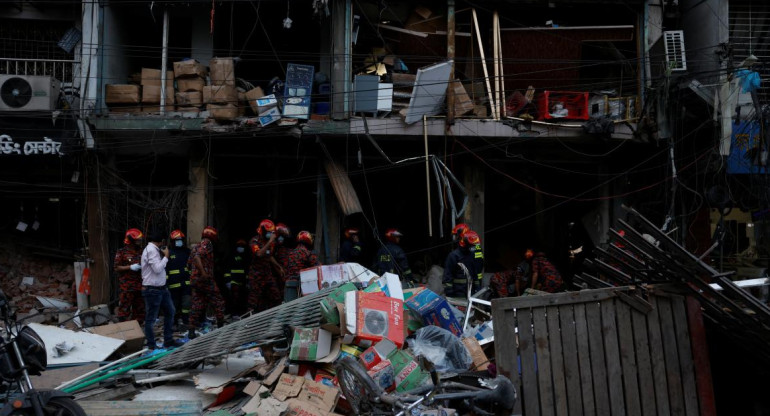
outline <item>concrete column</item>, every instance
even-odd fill
[[[333,0],[332,10],[333,28],[333,40],[334,48],[332,51],[333,57],[332,72],[330,75],[332,83],[332,118],[336,120],[348,119],[350,110],[349,97],[351,86],[351,73],[352,69],[351,54],[351,45],[352,9],[351,0]]]
[[[89,257],[92,261],[88,266],[90,270],[89,278],[91,289],[90,304],[105,304],[109,303],[112,285],[111,270],[112,259],[109,254],[107,216],[103,214],[109,210],[109,201],[102,193],[98,192],[99,188],[96,181],[96,172],[91,181],[90,188],[98,191],[87,193],[88,245]]]
[[[208,220],[207,216],[208,210],[208,175],[205,166],[190,166],[190,187],[188,191],[187,231],[188,240],[190,244],[199,242],[202,230],[208,225]]]
[[[477,166],[474,165],[466,167],[464,174],[464,185],[469,197],[469,202],[463,217],[463,221],[471,226],[472,229],[478,233],[482,243],[482,249],[484,252],[485,242],[484,234],[485,226],[485,211],[484,207],[485,201],[485,178],[483,169]]]

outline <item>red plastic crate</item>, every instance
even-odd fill
[[[574,120],[589,120],[589,92],[545,91],[538,94],[536,101],[538,112],[538,119],[543,120],[557,120],[561,119]],[[562,104],[562,108],[559,112],[557,105]],[[556,114],[564,114],[561,117]]]

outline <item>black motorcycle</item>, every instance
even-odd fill
[[[0,377],[6,386],[4,404],[0,411],[0,416],[10,415],[39,416],[86,416],[84,410],[73,400],[71,395],[58,390],[38,390],[33,387],[29,375],[39,375],[47,368],[47,356],[44,342],[35,332],[32,328],[17,324],[15,313],[11,308],[5,295],[0,289],[0,317],[4,324],[3,333],[0,339]]]

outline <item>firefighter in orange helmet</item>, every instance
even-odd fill
[[[262,220],[257,229],[257,233],[249,243],[253,258],[249,269],[248,280],[249,286],[248,305],[251,310],[259,312],[269,309],[280,304],[283,298],[279,289],[279,281],[284,273],[283,267],[279,265],[274,256],[275,250],[275,244],[277,237],[275,224],[269,219]]]
[[[313,241],[313,236],[307,231],[300,231],[297,236],[297,246],[290,252],[286,274],[286,282],[284,294],[284,301],[289,302],[299,297],[300,270],[320,265],[317,254],[312,251]]]
[[[340,249],[339,262],[349,262],[360,263],[362,248],[359,235],[359,228],[345,228],[344,235],[345,239],[342,243]]]
[[[471,292],[475,293],[481,286],[482,271],[475,257],[476,248],[480,243],[480,239],[476,231],[468,230],[462,236],[459,241],[457,248],[448,255],[445,264],[443,281],[446,295],[452,297],[460,297],[464,298],[468,296],[469,277],[471,280]]]
[[[214,245],[218,240],[218,233],[215,227],[208,226],[203,229],[200,242],[193,247],[188,265],[191,269],[192,305],[189,321],[189,336],[192,340],[196,335],[195,331],[205,317],[205,313],[208,306],[212,306],[219,327],[224,326],[224,311],[225,303],[214,278]]]
[[[414,284],[412,275],[405,252],[400,246],[400,240],[403,235],[398,229],[392,228],[386,231],[385,236],[386,241],[378,251],[373,269],[374,272],[381,276],[385,273],[391,273],[398,274],[403,282],[409,285]]]
[[[185,244],[185,235],[181,230],[177,229],[170,233],[170,238],[171,242],[169,250],[169,259],[166,266],[167,284],[172,300],[178,316],[186,327],[189,322],[189,316],[191,305],[190,271],[187,266],[191,251]]]
[[[142,325],[146,314],[144,301],[142,296],[141,255],[141,244],[144,237],[143,233],[137,228],[131,228],[126,231],[123,242],[124,246],[117,250],[114,260],[114,269],[117,273],[119,286],[119,300],[116,315],[120,321],[136,320]]]

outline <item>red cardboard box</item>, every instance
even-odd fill
[[[354,291],[345,293],[345,330],[354,337],[353,343],[367,347],[383,339],[389,339],[400,348],[404,344],[405,338],[403,306],[403,301],[385,296],[381,293],[369,293],[358,291]]]
[[[393,391],[396,387],[394,369],[390,361],[386,360],[380,362],[369,370],[367,372],[372,379],[385,391]]]
[[[370,369],[386,358],[390,353],[397,349],[396,345],[392,341],[385,339],[365,350],[359,357],[359,359],[366,368]]]

